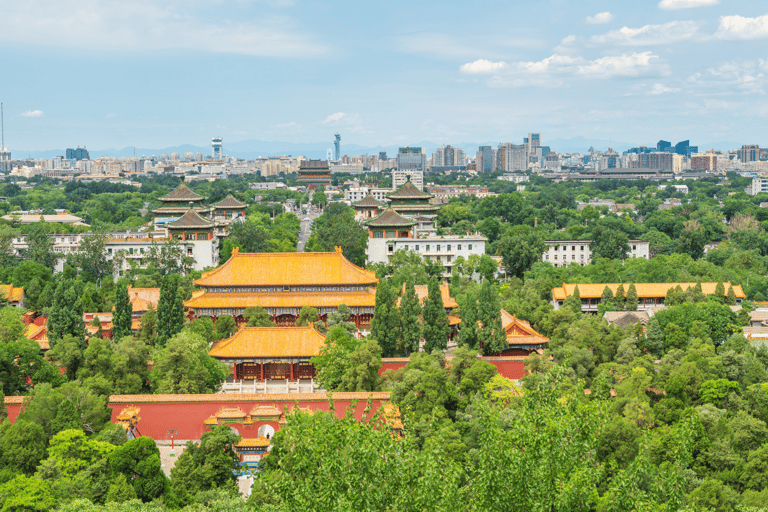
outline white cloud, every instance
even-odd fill
[[[673,93],[680,92],[680,88],[673,88],[667,87],[659,83],[654,84],[649,93],[653,95],[658,95],[666,93]]]
[[[765,94],[765,89],[768,84],[768,61],[761,59],[755,61],[734,61],[725,63],[715,68],[709,68],[704,72],[696,72],[688,78],[687,82],[706,91],[729,95],[742,94]]]
[[[326,124],[337,123],[347,116],[348,115],[343,112],[336,112],[338,113],[331,114],[327,116],[327,117],[322,123]]]
[[[90,51],[138,51],[187,50],[191,51],[277,57],[311,57],[327,53],[328,47],[316,42],[311,34],[294,26],[292,20],[282,15],[262,15],[249,19],[207,15],[205,3],[170,0],[162,3],[145,0],[135,0],[131,2],[113,2],[106,0],[85,0],[74,2],[51,0],[28,0],[3,6],[3,15],[0,19],[0,41],[24,44],[86,49]]]
[[[41,110],[33,110],[31,111],[27,111],[22,113],[21,115],[25,117],[43,117],[45,113]]]
[[[464,64],[460,68],[460,72],[467,74],[484,74],[493,73],[504,69],[507,65],[504,61],[494,62],[484,59],[480,59],[473,62]]]
[[[553,87],[562,85],[565,78],[569,77],[598,78],[608,78],[618,76],[636,76],[642,73],[647,73],[656,67],[660,57],[649,51],[639,53],[627,53],[620,55],[603,57],[593,60],[588,60],[580,56],[573,56],[554,54],[539,61],[523,61],[497,66],[493,69],[489,66],[479,66],[483,71],[493,75],[487,80],[487,85],[493,87],[515,87],[534,86]],[[460,69],[464,72],[467,67],[475,65],[477,61],[463,65]]]
[[[608,11],[599,13],[594,16],[588,16],[585,21],[589,24],[603,24],[611,22],[615,17]]]
[[[543,48],[547,44],[545,40],[536,38],[500,36],[474,36],[470,39],[442,33],[428,32],[420,32],[399,36],[394,39],[394,45],[396,50],[406,53],[426,54],[445,59],[470,59],[475,58],[479,55],[495,55],[509,54],[510,49],[531,48]],[[468,44],[469,39],[472,43]]]
[[[692,39],[698,36],[698,23],[691,21],[673,21],[660,25],[648,25],[637,28],[624,27],[620,29],[610,31],[604,34],[592,36],[590,42],[598,44],[604,44],[630,46],[662,45]]]
[[[719,4],[721,0],[661,0],[658,5],[659,8],[665,10],[674,10],[710,6]]]
[[[751,18],[744,17],[737,15],[720,17],[719,29],[714,36],[724,39],[752,39],[768,37],[768,14],[762,16]]]

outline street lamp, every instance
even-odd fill
[[[171,436],[172,446],[170,456],[175,456],[174,445],[174,436],[178,435],[178,431],[174,429],[171,429],[167,431],[167,435]]]

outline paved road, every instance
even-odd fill
[[[311,222],[315,220],[320,214],[320,212],[313,208],[309,210],[307,214],[297,214],[301,220],[301,225],[297,245],[297,252],[303,252],[307,241],[311,233]]]

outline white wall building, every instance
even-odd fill
[[[409,180],[409,179],[418,190],[423,190],[423,171],[419,170],[405,169],[396,169],[392,171],[393,190],[397,190]]]
[[[558,241],[544,241],[547,246],[542,256],[542,261],[550,263],[556,267],[567,265],[573,263],[577,263],[583,266],[591,263],[592,259],[590,247],[591,240],[560,240]],[[630,240],[629,243],[630,250],[627,257],[632,258],[641,258],[650,259],[650,242],[642,240]]]
[[[450,275],[453,263],[460,255],[467,259],[473,255],[485,255],[486,238],[480,235],[469,235],[467,236],[433,236],[422,238],[369,238],[367,253],[369,261],[373,263],[385,262],[389,261],[389,257],[397,251],[403,249],[414,251],[423,258],[438,261],[446,267],[445,276]]]

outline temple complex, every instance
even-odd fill
[[[316,188],[320,185],[331,185],[331,171],[327,160],[303,160],[300,163],[297,175],[298,182],[307,186],[310,190]]]
[[[191,190],[183,181],[174,191],[169,194],[158,199],[163,205],[151,212],[155,214],[155,223],[159,222],[163,223],[177,219],[183,215],[191,208],[200,214],[206,215],[210,213],[212,209],[204,204],[204,197]]]
[[[186,218],[183,222],[189,224],[191,218],[189,214],[190,210],[195,213],[194,223],[198,225],[202,224],[201,218],[211,224],[211,232],[218,236],[226,236],[229,225],[233,222],[245,220],[245,212],[247,205],[239,201],[230,193],[222,200],[208,207],[204,202],[204,197],[191,190],[183,181],[173,192],[158,199],[164,204],[151,212],[155,214],[155,225],[157,230]]]
[[[377,216],[386,208],[386,204],[377,200],[369,193],[361,200],[356,202],[351,205],[355,212],[355,218],[359,221],[365,221],[373,218]]]
[[[201,290],[194,292],[191,299],[185,302],[185,306],[190,309],[193,317],[228,315],[234,316],[239,325],[244,323],[243,313],[247,307],[260,306],[268,312],[278,327],[293,327],[303,306],[315,308],[323,321],[327,321],[327,315],[338,310],[339,305],[344,304],[351,308],[353,315],[351,319],[361,331],[368,328],[374,313],[376,277],[375,272],[366,270],[353,264],[343,256],[340,248],[327,253],[241,253],[235,248],[230,259],[218,268],[207,272],[194,282]]]
[[[401,215],[410,216],[435,216],[440,208],[440,205],[431,204],[430,201],[434,196],[426,192],[421,191],[409,180],[401,187],[396,191],[387,195],[387,199],[389,199],[391,208]]]

